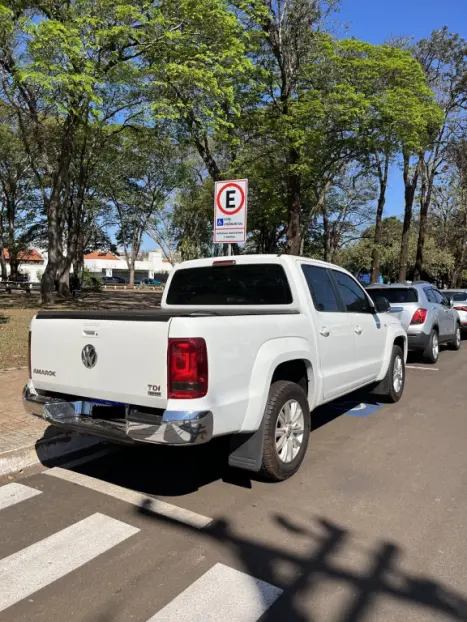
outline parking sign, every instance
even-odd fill
[[[247,211],[247,201],[248,179],[217,182],[215,184],[214,209],[214,243],[241,243],[246,241]]]

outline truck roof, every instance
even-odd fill
[[[290,263],[298,260],[314,265],[327,268],[337,268],[347,273],[345,269],[325,261],[292,255],[280,254],[247,254],[245,255],[213,257],[186,261],[177,266],[177,270],[197,267],[212,266],[214,262],[234,262],[237,264],[251,264]]]

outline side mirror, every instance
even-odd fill
[[[375,298],[374,303],[375,309],[377,313],[382,313],[389,312],[391,311],[391,307],[389,302],[386,297],[379,296]]]

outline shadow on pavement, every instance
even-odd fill
[[[84,474],[149,495],[177,497],[192,493],[218,480],[244,488],[252,488],[252,482],[259,479],[254,473],[228,467],[229,437],[222,437],[204,445],[193,447],[170,447],[158,445],[140,445],[120,447],[118,451],[103,458],[85,463],[71,469]],[[312,432],[342,416],[363,401],[367,404],[378,406],[378,402],[366,393],[356,393],[316,409],[312,414]],[[54,466],[49,462],[45,466]]]
[[[248,538],[234,531],[226,520],[217,520],[202,531],[172,519],[149,512],[144,504],[135,511],[163,524],[168,524],[193,537],[197,536],[221,545],[226,552],[234,555],[243,571],[251,576],[281,588],[284,592],[261,618],[261,622],[307,622],[324,619],[316,617],[310,606],[315,591],[322,585],[335,582],[335,588],[348,587],[351,598],[334,619],[340,622],[360,622],[379,619],[377,608],[383,598],[385,609],[389,599],[410,606],[420,607],[420,620],[426,612],[442,615],[447,619],[467,621],[467,601],[466,597],[428,576],[417,574],[409,574],[398,566],[403,551],[396,543],[381,541],[371,550],[364,550],[352,540],[352,535],[348,530],[322,517],[313,518],[312,526],[292,523],[289,518],[277,514],[272,519],[290,535],[304,537],[308,540],[309,549],[301,556],[288,548],[266,544]],[[357,552],[359,560],[365,554],[362,567],[352,567],[348,564],[342,565],[335,559],[342,553]],[[281,578],[280,566],[285,563],[293,569],[293,577],[287,581]]]

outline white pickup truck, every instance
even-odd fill
[[[297,471],[306,453],[310,427],[310,412],[319,405],[371,384],[392,403],[399,400],[404,389],[407,336],[399,321],[386,312],[390,305],[383,299],[373,302],[355,279],[343,269],[323,262],[290,256],[259,256],[195,260],[181,264],[171,275],[162,299],[162,308],[149,311],[42,311],[32,320],[30,338],[30,379],[23,393],[26,411],[62,428],[96,435],[111,441],[182,445],[205,443],[215,437],[230,435],[230,465],[257,472],[274,481],[284,480]]]

